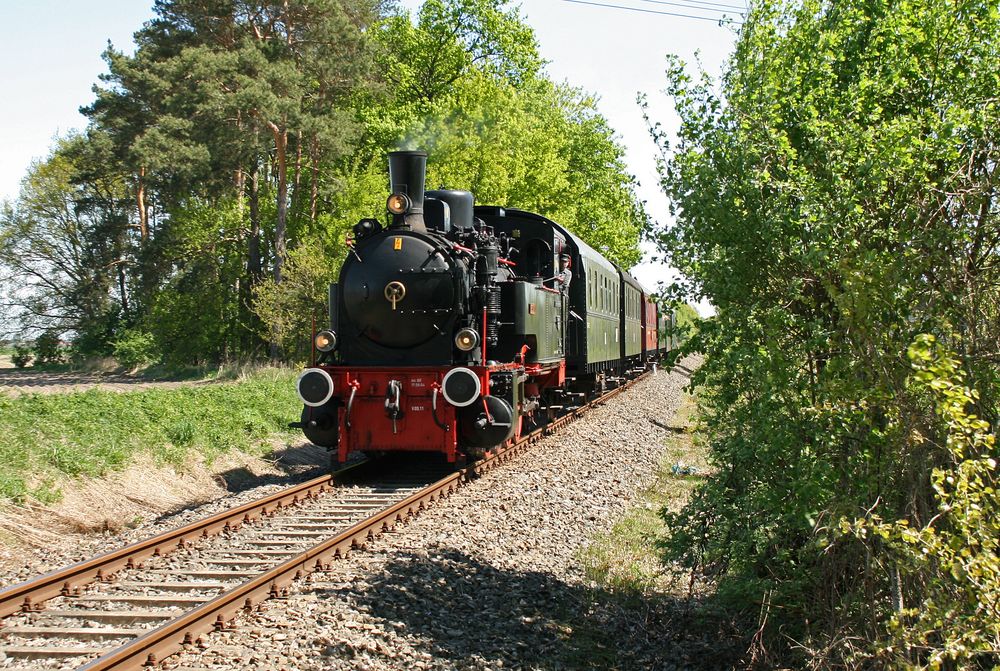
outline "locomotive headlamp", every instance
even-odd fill
[[[410,199],[405,194],[395,193],[388,197],[386,205],[387,209],[391,214],[398,215],[404,214],[409,209],[411,205]]]
[[[314,341],[316,348],[320,351],[325,353],[335,350],[337,343],[337,335],[331,330],[323,330],[316,334]]]
[[[467,352],[474,350],[479,344],[480,340],[478,332],[471,328],[466,327],[459,330],[455,337],[455,345],[460,351]]]

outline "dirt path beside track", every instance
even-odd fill
[[[65,393],[82,391],[93,388],[116,391],[131,391],[150,388],[173,388],[177,387],[210,384],[212,380],[180,381],[152,381],[127,375],[78,372],[60,372],[38,371],[31,368],[19,369],[3,366],[3,358],[9,362],[9,357],[0,357],[0,393],[15,396],[32,393]]]

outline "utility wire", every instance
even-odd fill
[[[656,5],[662,5],[685,6],[696,9],[703,9],[707,11],[714,11],[718,12],[727,10],[731,10],[744,14],[749,10],[746,6],[741,7],[733,5],[711,2],[707,0],[681,0],[683,4],[661,0],[640,0],[638,1]],[[718,7],[723,9],[716,9],[713,7]],[[695,5],[702,5],[696,7]]]
[[[576,4],[644,13],[649,14],[670,16],[704,20],[718,23],[726,20],[725,19],[677,13],[617,5],[608,4],[583,0],[562,0],[565,2]],[[734,25],[742,25],[742,22],[734,21],[725,21]]]
[[[728,11],[744,14],[745,10],[741,10],[735,7],[726,6],[726,9],[722,9],[695,4],[696,0],[689,2],[684,1],[680,2],[673,2],[662,0],[638,0],[638,1],[656,5],[660,5],[671,6],[701,11],[707,11],[720,13],[724,13]]]

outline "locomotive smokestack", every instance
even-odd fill
[[[410,202],[405,214],[393,217],[393,226],[404,225],[416,230],[426,231],[423,215],[427,153],[423,151],[398,151],[389,153],[389,164],[390,190],[392,194],[401,194],[407,196]]]

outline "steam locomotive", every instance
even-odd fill
[[[670,330],[671,314],[658,314],[657,306],[637,281],[562,226],[538,214],[495,206],[476,206],[471,192],[452,190],[425,191],[426,152],[402,151],[389,154],[390,195],[387,200],[387,225],[374,218],[357,223],[338,282],[329,287],[329,326],[314,335],[315,363],[301,373],[296,386],[304,407],[298,426],[312,443],[332,450],[335,469],[353,452],[423,451],[443,454],[448,462],[462,462],[497,447],[642,370],[671,346],[659,333]]]

